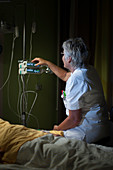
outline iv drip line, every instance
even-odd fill
[[[23,93],[21,93],[22,90],[20,80],[19,78],[20,76],[18,76],[19,90],[18,98],[17,109],[19,116],[20,114],[19,118],[21,118],[22,114],[22,103]],[[32,91],[28,90],[30,91],[25,91],[25,94],[30,93],[35,93],[36,94],[30,109],[28,113],[26,111],[26,115],[28,115],[27,118],[27,122],[28,124],[28,120],[30,116],[34,117],[37,123],[37,126],[39,126],[39,123],[37,117],[32,114],[31,113],[32,110],[36,102],[38,96],[36,92],[34,91]],[[21,79],[21,80],[23,84],[23,78],[21,75]],[[26,104],[26,108],[27,106],[27,101],[26,100],[28,99],[25,98]]]
[[[35,91],[25,91],[25,93],[34,93],[35,95],[35,97],[31,107],[28,113],[27,122],[29,118],[29,114],[30,115],[36,101],[38,95],[37,94]],[[23,94],[22,92],[20,99],[20,111],[22,111],[21,104],[22,106],[22,102]]]
[[[11,57],[9,69],[9,73],[7,78],[5,82],[2,86],[1,88],[0,86],[0,90],[2,90],[7,83],[10,77],[12,66],[13,59],[14,55],[14,51],[15,41],[17,37],[14,37],[14,34],[13,37],[12,48]]]
[[[26,118],[26,114],[25,111],[26,113],[25,104],[25,97],[26,99],[25,92],[25,77],[26,76],[22,75],[23,79],[23,106],[22,117],[22,121],[23,125],[26,125],[26,119],[25,116]],[[23,61],[25,58],[25,24],[24,22],[23,31]]]
[[[31,28],[30,42],[30,55],[29,59],[31,62],[32,50],[32,33],[33,35],[32,30]],[[30,77],[30,76],[29,74],[28,77],[26,81],[26,83],[27,85]]]

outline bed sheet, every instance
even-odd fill
[[[16,164],[0,164],[0,169],[3,170],[20,170],[18,169],[27,170],[113,170],[113,148],[111,147],[107,147],[99,145],[92,144],[88,144],[82,141],[77,140],[73,139],[67,139],[63,137],[56,137],[51,134],[46,135],[27,142],[22,145],[18,153],[17,157]]]
[[[23,165],[25,169],[26,167],[31,169],[36,168],[40,170],[41,169],[46,170],[44,169],[51,170],[109,170],[113,170],[113,148],[111,147],[107,147],[99,145],[92,144],[88,144],[82,141],[77,140],[73,139],[67,139],[63,137],[56,137],[51,134],[49,134],[25,143],[26,144],[22,145],[18,153],[17,158],[17,163]]]
[[[88,144],[82,141],[77,140],[73,139],[69,139],[62,137],[58,137],[52,135],[57,133],[53,131],[51,132],[50,130],[50,133],[54,133],[52,134],[48,134],[42,131],[38,131],[33,129],[27,128],[21,125],[13,125],[8,122],[1,119],[0,120],[0,148],[3,153],[4,153],[2,157],[1,158],[1,162],[8,163],[6,164],[0,164],[0,169],[3,170],[5,169],[10,170],[16,169],[29,170],[37,169],[38,170],[93,170],[113,170],[113,147],[106,147],[98,145],[92,144]],[[62,132],[58,131],[57,136],[59,132],[61,136],[62,136]],[[14,164],[15,162],[16,160],[16,164]]]

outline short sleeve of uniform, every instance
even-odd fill
[[[66,94],[66,98],[65,99],[64,104],[66,108],[66,109],[71,110],[76,110],[82,108],[84,104],[83,100],[83,96],[88,90],[88,85],[86,81],[84,81],[84,78],[80,75],[82,74],[78,75],[80,74],[75,75],[77,74],[73,75],[72,73],[72,75],[68,80],[66,84],[66,90],[65,88],[66,92],[65,90]]]

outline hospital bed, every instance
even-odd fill
[[[0,119],[0,169],[3,170],[5,169],[10,170],[16,169],[29,170],[41,170],[45,169],[50,170],[113,170],[113,147],[108,146],[110,147],[94,144],[89,144],[83,141],[78,140],[74,139],[68,139],[64,137],[63,136],[63,132],[61,131],[49,131],[49,133],[42,130],[41,131],[25,127],[26,126],[20,125],[15,125],[11,124],[7,121]]]

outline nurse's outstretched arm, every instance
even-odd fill
[[[35,58],[31,61],[36,63],[36,67],[38,65],[46,65],[51,69],[54,74],[64,81],[67,81],[71,74],[72,73],[68,72],[65,70],[56,65],[49,61],[45,60],[41,58]]]

